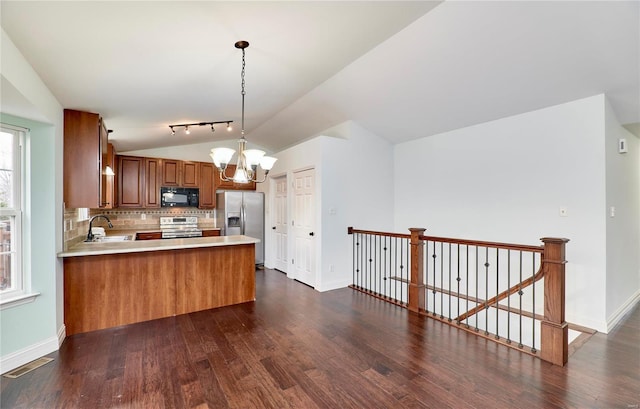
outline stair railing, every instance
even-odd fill
[[[402,234],[353,229],[349,227],[348,232],[353,238],[353,282],[351,288],[400,306],[418,314],[432,318],[561,366],[568,361],[568,325],[565,320],[565,246],[568,239],[542,238],[543,246],[537,246],[426,236],[423,228],[410,228],[410,234]]]

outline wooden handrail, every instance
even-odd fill
[[[401,234],[395,233],[383,232],[364,230],[353,229],[353,227],[348,227],[348,234],[350,235],[354,233],[366,234],[380,236],[382,236],[411,239],[411,235],[409,234]]]
[[[545,246],[538,246],[507,243],[484,241],[472,240],[455,238],[428,236],[420,235],[419,238],[423,241],[429,241],[449,243],[459,244],[472,246],[497,248],[520,251],[527,251],[539,253],[543,252]],[[371,235],[393,237],[411,239],[411,234],[404,234],[355,229],[352,227],[348,227],[348,234],[358,233]]]
[[[535,275],[508,289],[490,299],[485,301],[483,305],[479,305],[464,313],[457,317],[455,321],[462,321],[475,314],[483,310],[488,306],[494,305],[498,302],[516,293],[522,289],[527,287],[541,279],[544,275],[544,261],[540,266],[539,270]]]
[[[544,249],[544,246],[523,245],[519,244],[472,240],[453,238],[438,237],[430,236],[420,236],[420,239],[424,241],[429,241],[449,243],[460,244],[472,246],[496,248],[504,249],[508,250],[527,251],[531,252],[542,253]]]

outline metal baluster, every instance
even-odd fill
[[[436,243],[434,240],[433,247],[433,256],[432,254],[433,262],[433,288],[432,292],[433,296],[433,315],[435,316],[437,315],[436,300],[436,260],[437,256],[436,251]]]
[[[411,253],[410,239],[406,239],[406,263],[407,265],[405,270],[406,278],[406,286],[403,288],[406,288],[406,293],[407,297],[406,298],[408,304],[409,281],[410,282],[411,260],[410,251]]]
[[[460,244],[457,244],[457,279],[456,277],[457,283],[457,309],[456,316],[460,316],[460,280],[461,282],[460,274]],[[457,323],[459,326],[460,322],[458,319]]]
[[[479,275],[479,247],[475,245],[476,251],[476,263],[475,270],[476,280],[475,278],[476,286],[476,296],[477,302],[479,305],[480,301],[480,298],[478,293],[479,287],[478,277]],[[477,332],[479,331],[478,324],[478,313],[475,313],[475,331]]]
[[[466,245],[466,297],[466,311],[469,311],[469,245]],[[464,320],[467,322],[465,323],[467,330],[469,327],[468,321],[469,322],[468,318]]]
[[[379,236],[374,236],[374,255],[373,260],[375,272],[375,276],[377,284],[376,292],[380,295],[382,294],[381,285],[381,271],[379,268],[379,249],[381,237]]]
[[[451,261],[452,258],[451,253],[451,244],[450,242],[448,246],[449,248],[449,259],[448,278],[449,282],[448,289],[449,293],[448,300],[448,321],[450,322],[452,321],[451,316],[451,299],[452,287],[451,274],[452,270]],[[444,296],[444,291],[443,294]]]
[[[523,265],[522,256],[522,252],[520,252],[519,273],[519,289],[518,293],[520,297],[519,298],[519,342],[518,346],[523,349],[522,336],[522,328],[523,324],[522,319],[523,319],[522,312],[522,297],[524,293],[522,289],[522,269]]]
[[[425,301],[424,305],[427,312],[428,314],[428,298],[429,290],[428,288],[429,284],[428,267],[429,241],[427,241],[429,240],[425,241],[425,249],[423,257],[424,257],[424,262],[425,274],[424,272],[425,287],[424,292],[425,290]]]
[[[394,291],[394,298],[396,301],[400,301],[398,297],[398,278],[397,280],[398,275],[397,268],[398,270],[397,257],[397,249],[398,245],[397,242],[398,238],[394,238],[394,255],[393,259],[394,267],[395,286]]]
[[[443,308],[444,302],[443,298],[444,296],[444,292],[442,291],[443,287],[444,279],[444,264],[443,242],[441,242],[440,245],[440,271],[441,275],[440,286],[441,291],[440,294],[440,318],[442,319],[444,318],[443,313]]]
[[[484,263],[485,269],[485,296],[484,300],[485,310],[485,335],[489,335],[488,329],[489,307],[487,301],[489,297],[489,272],[488,251],[488,247],[485,247],[485,265]]]
[[[352,234],[352,283],[353,285],[357,285],[356,280],[356,261],[355,263],[356,257],[356,234]]]
[[[356,272],[356,276],[358,281],[358,287],[362,288],[362,284],[360,266],[360,262],[359,264],[360,258],[360,247],[361,235],[360,233],[356,233],[357,237],[358,236],[356,240],[355,257]]]
[[[374,285],[374,277],[372,277],[373,272],[372,271],[372,266],[371,262],[372,262],[371,256],[372,252],[372,241],[375,240],[375,236],[369,235],[368,246],[368,251],[367,255],[368,267],[369,278],[368,287],[369,291],[373,291]]]
[[[511,296],[510,294],[507,298],[507,314],[508,312],[507,319],[507,341],[506,339],[507,345],[511,343],[510,335],[511,307],[510,299],[511,301]],[[511,278],[510,280],[511,272],[510,250],[507,250],[507,272],[508,276],[507,281],[508,281],[507,286],[507,288],[511,289]]]
[[[388,285],[390,280],[388,279],[387,264],[387,241],[388,237],[384,235],[384,239],[383,250],[384,251],[383,256],[381,263],[384,275],[383,281],[384,287],[384,293],[385,297],[389,297],[390,293],[388,290]]]
[[[496,247],[496,302],[496,331],[495,338],[496,340],[500,339],[499,332],[499,309],[498,302],[499,304],[498,294],[500,293],[499,288],[499,248]]]
[[[535,279],[532,282],[533,309],[532,324],[532,345],[531,352],[536,354],[535,341],[535,328],[536,324],[535,315],[536,311],[535,304],[536,306],[535,288],[536,284]],[[532,253],[532,279],[535,275],[535,253]]]

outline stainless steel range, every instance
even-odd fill
[[[162,234],[162,238],[177,238],[200,237],[202,236],[202,230],[198,229],[198,218],[195,216],[189,216],[185,217],[160,217],[160,226]]]

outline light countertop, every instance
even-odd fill
[[[114,242],[95,242],[89,243],[81,242],[64,251],[57,254],[58,258],[85,256],[128,253],[183,249],[222,246],[253,244],[260,242],[261,240],[242,235],[234,235],[230,236],[202,237],[169,239],[147,240],[129,240]]]

